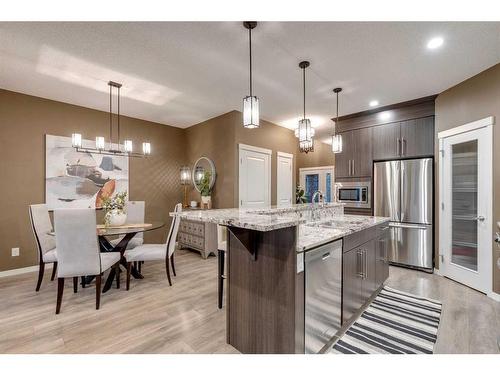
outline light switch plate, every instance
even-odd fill
[[[304,270],[304,253],[301,253],[297,254],[297,274],[303,272]]]
[[[20,250],[19,248],[12,248],[11,251],[11,255],[12,257],[16,257],[19,256]]]

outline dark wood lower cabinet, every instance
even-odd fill
[[[344,241],[345,245],[343,255],[343,273],[342,277],[343,281],[342,292],[342,323],[344,324],[349,321],[380,287],[384,283],[388,276],[389,270],[387,259],[387,238],[388,232],[384,228],[388,225],[383,225],[375,230],[371,228],[365,231],[359,232],[347,237]],[[350,249],[349,244],[355,244],[356,247]]]

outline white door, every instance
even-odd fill
[[[271,150],[240,144],[239,147],[239,205],[243,208],[257,208],[270,206],[271,198]]]
[[[324,195],[325,202],[334,202],[334,166],[322,166],[324,167],[304,168],[300,168],[299,171],[300,186],[304,189],[307,203],[311,203],[312,196],[316,190],[320,190]]]
[[[278,152],[277,159],[277,205],[281,206],[285,205],[289,205],[293,203],[293,193],[294,195],[293,186],[293,154]]]
[[[440,270],[443,275],[485,293],[491,292],[492,282],[492,127],[488,126],[440,138],[440,266]]]

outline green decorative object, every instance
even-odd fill
[[[306,203],[307,199],[306,198],[304,189],[299,185],[297,185],[296,188],[296,202],[297,204],[301,204]]]

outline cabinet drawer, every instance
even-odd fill
[[[359,232],[349,235],[344,238],[344,246],[343,251],[346,252],[365,243],[374,238],[377,237],[377,231],[378,227],[371,227]]]

